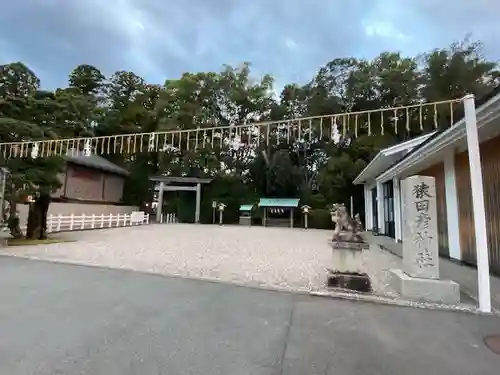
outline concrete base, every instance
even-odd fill
[[[328,270],[327,283],[328,288],[340,288],[354,290],[361,292],[371,292],[371,283],[368,274],[348,273],[343,273],[332,270]]]
[[[244,225],[251,226],[252,218],[250,217],[239,217],[239,223],[240,225]]]
[[[446,304],[458,304],[460,301],[460,289],[458,284],[450,280],[415,278],[408,275],[399,269],[393,269],[388,271],[390,272],[390,285],[403,297],[413,300],[418,300],[434,302]]]
[[[0,229],[0,247],[7,247],[8,245],[8,240],[13,237],[11,237],[9,229],[4,227]]]
[[[357,251],[368,250],[369,248],[369,244],[365,242],[349,241],[336,240],[332,240],[331,242],[330,240],[330,246],[334,249],[357,250]]]

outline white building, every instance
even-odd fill
[[[466,96],[463,101],[465,115],[446,130],[425,135],[382,150],[354,180],[354,184],[364,185],[365,211],[365,223],[367,230],[375,230],[381,235],[392,237],[396,241],[402,241],[402,224],[404,220],[401,201],[400,180],[413,175],[426,175],[435,177],[438,218],[439,246],[441,255],[466,263],[478,266],[480,295],[481,289],[489,295],[489,267],[495,273],[500,275],[500,87],[486,97],[474,103],[473,96]]]

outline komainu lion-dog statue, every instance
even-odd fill
[[[335,223],[335,227],[333,235],[333,241],[344,241],[361,242],[363,241],[359,235],[362,230],[362,224],[360,219],[359,214],[356,214],[354,219],[349,216],[347,212],[346,208],[344,204],[337,203],[332,205],[331,212],[332,221]]]

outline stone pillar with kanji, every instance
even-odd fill
[[[401,182],[401,189],[403,204],[403,271],[411,277],[434,279],[439,279],[439,255],[438,232],[435,179],[428,176],[413,176],[406,179]]]
[[[413,176],[401,181],[402,214],[403,256],[402,269],[393,269],[389,270],[390,279],[389,283],[392,288],[403,297],[408,299],[449,304],[456,304],[460,302],[460,286],[452,280],[443,280],[439,278],[439,254],[436,194],[435,178],[427,176]]]

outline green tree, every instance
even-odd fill
[[[14,63],[0,66],[0,138],[5,142],[11,142],[27,140],[37,140],[57,137],[54,124],[57,118],[56,114],[60,108],[52,93],[39,91],[39,81],[35,74],[22,63]],[[9,226],[13,236],[18,237],[22,236],[19,220],[17,216],[17,204],[28,196],[35,196],[32,210],[31,208],[28,229],[29,238],[45,238],[45,220],[51,193],[61,185],[57,175],[62,172],[63,162],[61,158],[56,156],[42,159],[30,157],[31,150],[18,150],[14,151],[22,156],[1,161],[9,170],[5,194],[6,199],[10,204]],[[41,206],[38,201],[43,202]]]
[[[423,98],[427,101],[435,101],[446,100],[452,98],[459,98],[469,93],[476,95],[479,98],[487,94],[494,88],[500,84],[500,74],[497,63],[492,61],[486,60],[483,55],[483,45],[479,42],[466,39],[464,41],[454,43],[448,48],[436,49],[421,56],[424,66],[422,70],[423,80],[423,85],[421,91]]]
[[[83,64],[78,66],[70,73],[69,80],[69,87],[72,88],[77,89],[81,95],[94,95],[96,96],[100,93],[104,86],[105,81],[105,77],[98,68],[92,66]]]
[[[104,89],[106,84],[104,75],[96,67],[88,65],[79,65],[70,73],[68,81],[70,85],[66,88],[59,88],[56,92],[57,99],[61,103],[66,111],[64,114],[64,129],[61,129],[64,136],[80,136],[82,137],[95,135],[95,129],[102,119],[104,112],[103,108],[106,100]]]
[[[420,109],[370,114],[365,111],[417,103],[458,98],[469,92],[480,98],[500,83],[498,64],[483,57],[480,43],[467,40],[414,57],[394,52],[384,52],[372,59],[345,57],[335,58],[323,67],[305,84],[286,83],[278,99],[274,97],[273,79],[269,74],[259,78],[253,77],[248,62],[237,67],[225,66],[219,72],[186,72],[177,79],[170,79],[161,84],[150,84],[133,72],[119,71],[106,78],[96,67],[83,64],[78,66],[69,74],[68,85],[52,92],[40,90],[40,82],[34,73],[20,62],[0,66],[0,139],[5,142],[80,136],[111,136],[123,134],[175,131],[175,147],[165,147],[152,151],[148,148],[149,137],[145,137],[136,149],[122,155],[104,155],[112,161],[126,168],[132,173],[124,189],[124,200],[130,204],[139,205],[152,199],[152,190],[148,178],[153,174],[177,176],[211,176],[215,181],[204,196],[203,207],[211,214],[211,199],[221,200],[229,204],[227,218],[237,218],[239,204],[248,203],[260,196],[299,196],[318,212],[318,222],[324,222],[326,206],[334,202],[348,202],[350,196],[360,194],[352,184],[352,180],[380,149],[435,128],[433,106],[424,109],[420,118]],[[11,210],[15,213],[15,205],[27,195],[46,196],[58,186],[58,176],[63,164],[60,155],[47,159],[31,158],[31,150],[12,150],[16,155],[24,152],[20,159],[6,154],[2,164],[12,169],[7,192],[12,203]],[[347,148],[334,144],[327,135],[332,124],[323,124],[319,118],[300,121],[302,128],[319,129],[320,124],[328,127],[321,140],[318,131],[308,134],[306,130],[289,144],[282,141],[286,127],[299,127],[296,118],[354,111],[364,112],[337,124],[352,141]],[[228,126],[270,120],[283,120],[283,124],[269,127],[270,142],[263,142],[255,129],[226,128]],[[450,105],[438,108],[438,127],[450,126]],[[178,207],[190,207],[192,196],[180,197]],[[195,142],[184,130],[198,129],[190,135],[206,140],[194,147]]]

